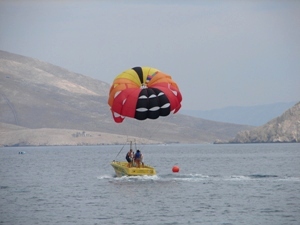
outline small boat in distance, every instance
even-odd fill
[[[140,167],[140,168],[132,166],[133,167],[128,167],[128,162],[126,161],[113,161],[112,160],[111,165],[114,169],[116,174],[118,177],[125,176],[151,176],[156,175],[156,170],[152,167],[146,164]]]

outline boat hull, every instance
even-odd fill
[[[156,175],[156,172],[154,168],[148,165],[141,166],[141,168],[133,167],[128,168],[128,163],[125,161],[122,162],[118,161],[113,161],[112,160],[111,165],[114,169],[116,174],[118,177],[125,176],[151,176]]]

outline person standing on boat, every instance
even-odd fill
[[[140,151],[141,150],[137,150],[137,151],[134,156],[134,160],[136,164],[137,167],[140,168],[141,159],[141,155],[142,155]]]
[[[132,166],[133,158],[134,155],[132,149],[130,149],[130,150],[126,155],[126,159],[128,163],[128,167],[131,167]]]

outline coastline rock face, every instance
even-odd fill
[[[262,126],[249,130],[239,132],[235,138],[229,141],[229,143],[291,143],[300,142],[300,102],[299,102],[289,109],[280,116],[270,121],[266,124]]]

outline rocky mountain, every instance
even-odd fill
[[[227,123],[216,122],[188,116],[177,114],[155,120],[139,121],[127,118],[122,124],[117,124],[113,121],[107,101],[110,84],[79,74],[75,73],[51,64],[27,57],[0,51],[0,146],[55,145],[91,145],[124,143],[128,138],[135,139],[145,143],[210,143],[217,139],[228,139],[234,137],[238,131],[250,128],[250,126],[239,125]]]
[[[239,132],[234,139],[230,140],[229,143],[275,143],[300,142],[300,101],[291,108],[286,111],[280,116],[270,121],[264,125],[253,129]]]

